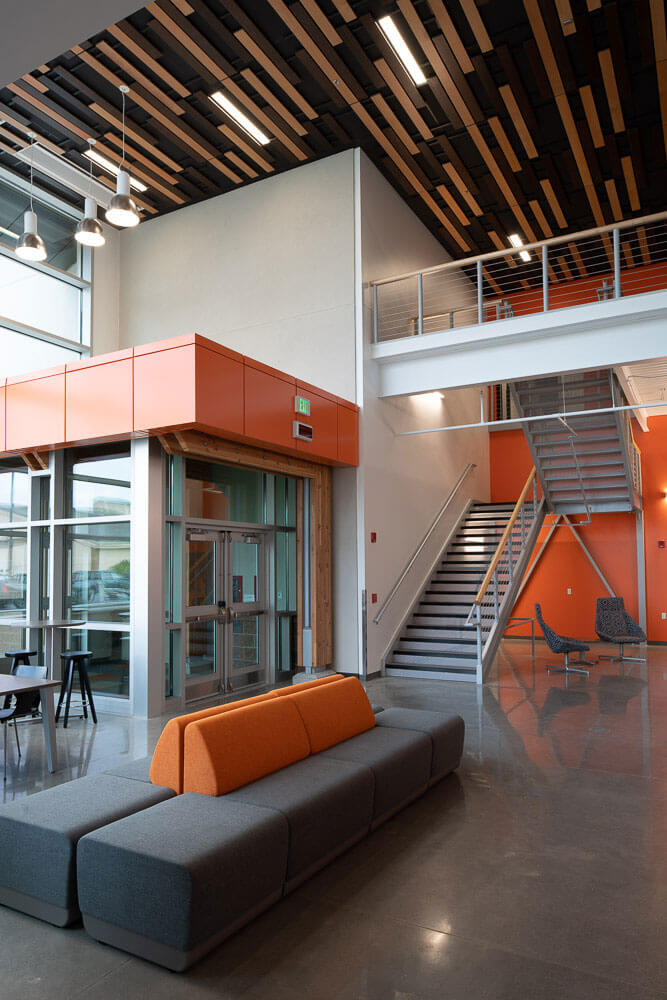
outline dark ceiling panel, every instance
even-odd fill
[[[498,248],[512,231],[530,237],[588,228],[620,216],[642,215],[664,210],[666,185],[667,95],[658,83],[667,46],[657,0],[572,0],[564,6],[554,0],[513,0],[497,4],[472,0],[322,0],[156,0],[0,90],[0,114],[4,120],[0,161],[21,173],[27,168],[11,155],[22,147],[32,126],[41,140],[79,165],[90,136],[116,164],[120,154],[120,82],[131,87],[127,107],[128,159],[148,188],[143,200],[149,212],[158,215],[359,144],[454,257]],[[375,17],[391,13],[428,80],[417,88],[376,25]],[[267,146],[257,143],[208,99],[219,89],[271,138]],[[575,257],[564,252],[565,267],[578,267]]]

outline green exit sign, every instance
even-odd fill
[[[295,396],[295,412],[306,416],[310,416],[311,411],[310,407],[311,405],[309,399],[299,396]]]

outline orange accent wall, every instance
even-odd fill
[[[76,443],[118,439],[181,429],[195,429],[224,438],[258,445],[332,465],[358,465],[358,407],[349,402],[242,355],[205,338],[194,334],[101,356],[42,372],[30,373],[0,381],[0,453],[48,449]],[[311,416],[300,418],[313,428],[313,442],[303,442],[292,437],[296,394],[311,400]]]
[[[552,536],[513,613],[517,616],[533,617],[535,601],[541,604],[545,618],[557,631],[585,638],[594,638],[595,601],[606,594],[606,589],[567,526],[559,526]],[[667,546],[667,501],[663,498],[667,488],[667,415],[649,418],[649,431],[645,433],[634,425],[635,440],[642,453],[642,463],[647,609],[647,634],[650,641],[667,642],[667,620],[662,621],[661,612],[667,610],[667,549],[658,549],[658,541],[663,538]],[[594,513],[590,524],[577,530],[616,594],[623,597],[628,610],[634,618],[638,613],[636,523],[634,513]],[[490,433],[490,479],[491,501],[515,501],[533,464],[523,431],[503,430]],[[536,554],[546,536],[553,517],[548,515],[536,547]],[[516,627],[508,635],[524,634],[522,629]],[[584,520],[581,515],[570,520]]]

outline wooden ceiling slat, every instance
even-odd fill
[[[561,271],[567,280],[569,281],[573,280],[573,275],[571,270],[567,262],[565,257],[561,255],[556,257],[556,261]]]
[[[243,28],[234,34],[244,47],[281,88],[284,92],[293,102],[311,121],[318,117],[317,113],[308,102],[275,64],[271,60]]]
[[[433,37],[433,42],[446,68],[461,99],[476,122],[484,121],[485,117],[469,84],[461,68],[448,39],[443,35],[439,34]],[[475,68],[471,65],[471,71]]]
[[[170,184],[179,184],[180,178],[174,174],[167,173],[158,165],[141,152],[126,141],[125,145],[128,156],[132,161],[136,161],[145,165],[150,171]],[[104,134],[105,141],[110,142],[119,149],[122,149],[122,140],[121,136],[113,132],[108,132]]]
[[[625,131],[625,126],[622,107],[613,64],[611,52],[608,48],[597,53],[600,64],[605,91],[610,112],[614,131],[618,133]]]
[[[178,40],[187,51],[213,76],[221,81],[234,73],[234,68],[178,10],[170,9],[169,0],[161,0],[160,4],[155,2],[148,4],[146,8],[165,29]]]
[[[641,207],[637,184],[633,167],[632,156],[624,156],[620,158],[629,201],[632,211],[639,211]]]
[[[253,146],[251,142],[247,142],[242,138],[229,126],[225,124],[221,124],[217,126],[219,130],[228,140],[232,142],[263,169],[267,172],[272,172],[274,168],[273,164],[263,157],[259,153]]]
[[[136,143],[152,156],[162,162],[172,170],[179,172],[183,169],[178,163],[166,154],[155,144],[155,140],[142,129],[126,120],[125,129],[126,135],[133,139]],[[116,109],[100,100],[90,105],[90,110],[113,126],[120,132],[122,131],[122,121],[120,113]]]
[[[569,0],[555,0],[555,5],[564,35],[568,35],[576,33],[576,26],[574,22],[572,10]]]
[[[447,40],[462,71],[466,74],[473,72],[474,68],[467,50],[458,33],[442,0],[428,0],[429,5],[441,30],[443,35]]]
[[[530,99],[525,89],[513,56],[507,44],[497,46],[497,55],[513,96],[530,133],[537,136],[539,132],[538,122]],[[547,87],[548,83],[542,62],[538,55],[538,62]],[[551,92],[548,91],[546,100],[551,100]],[[537,50],[534,39],[528,39],[533,44]]]
[[[348,23],[356,19],[356,15],[347,0],[332,0],[335,7],[347,23]]]
[[[521,165],[516,155],[501,123],[496,116],[489,118],[488,123],[492,130],[497,142],[504,154],[511,169],[514,173],[521,171]]]
[[[86,141],[90,138],[96,138],[97,134],[94,129],[85,127],[84,123],[80,123],[70,115],[63,110],[57,110],[53,102],[39,99],[26,90],[14,84],[9,84],[7,88],[21,100],[31,106],[47,120],[56,123],[60,130],[76,138]]]
[[[611,208],[614,221],[622,221],[623,215],[616,187],[615,181],[612,179],[607,179],[605,182],[605,187]]]
[[[40,145],[58,155],[62,155],[64,151],[61,146],[53,142],[37,131],[31,122],[25,120],[0,102],[0,116],[5,124],[7,124],[26,135],[30,131],[35,132],[36,138]]]
[[[357,66],[366,82],[365,90],[377,90],[383,87],[384,83],[369,54],[359,41],[351,29],[346,25],[341,25],[338,30],[344,45],[344,52],[351,62]]]
[[[102,40],[97,45],[98,50],[105,55],[121,69],[135,82],[140,84],[173,113],[180,116],[184,114],[184,109],[174,101],[159,87],[120,53]]]
[[[540,183],[551,208],[557,223],[561,229],[567,228],[567,221],[559,203],[557,199],[551,183],[549,179],[542,179]]]
[[[189,15],[194,12],[194,8],[185,0],[172,0],[173,3],[183,15]]]
[[[413,155],[417,155],[419,150],[416,144],[389,106],[384,98],[381,94],[374,94],[370,97],[387,122],[399,136],[409,152]]]
[[[627,266],[632,269],[635,265],[635,261],[630,242],[628,241],[622,241],[621,245]]]
[[[443,168],[457,188],[459,192],[474,213],[474,215],[478,217],[482,215],[482,210],[459,174],[455,167],[451,162],[446,162]]]
[[[665,152],[667,156],[667,39],[666,18],[664,0],[649,0],[652,32],[656,63],[656,68]]]
[[[300,136],[305,136],[308,134],[306,129],[285,106],[262,82],[251,69],[245,69],[240,73],[243,77],[254,89],[280,116],[287,125]]]
[[[259,176],[257,171],[248,164],[233,151],[227,151],[224,155],[241,171],[251,178],[256,178]]]
[[[595,148],[604,148],[605,143],[604,138],[600,124],[592,88],[589,84],[579,89],[580,96]]]
[[[43,94],[48,92],[48,88],[32,75],[28,73],[23,75],[21,79],[35,90]]]
[[[641,226],[637,230],[638,237],[643,261],[646,265],[652,262],[649,250],[645,227]]]
[[[148,32],[158,37],[166,50],[179,59],[187,70],[189,80],[196,78],[202,79],[210,92],[217,91],[222,74],[210,72],[208,68],[198,60],[194,54],[159,21],[154,18],[146,26]]]
[[[467,18],[468,22],[482,53],[492,52],[494,47],[483,22],[475,0],[460,0],[461,6]]]
[[[551,238],[553,235],[553,231],[538,201],[536,200],[530,200],[529,205],[534,214],[542,233],[545,238]]]
[[[178,204],[186,204],[186,199],[179,194],[171,187],[167,188],[154,176],[132,161],[128,153],[128,159],[131,164],[131,172],[133,176],[147,184],[150,189],[160,192],[165,198]],[[122,159],[121,155],[98,140],[95,147],[96,151],[107,158],[118,166],[120,166]]]
[[[454,215],[462,225],[467,226],[471,223],[469,219],[462,210],[451,193],[443,183],[436,185],[436,189]]]
[[[305,9],[331,45],[336,46],[342,44],[342,39],[336,30],[322,11],[315,0],[300,0],[301,4]]]
[[[477,125],[472,125],[467,129],[491,174],[506,201],[508,206],[519,222],[525,234],[533,241],[535,240],[533,230],[520,207],[519,202],[509,182],[483,137]]]
[[[521,141],[527,156],[532,159],[538,157],[538,152],[536,148],[527,125],[520,110],[514,94],[510,85],[503,85],[499,87],[499,91]]]
[[[386,82],[387,85],[408,115],[424,140],[429,140],[433,138],[433,133],[420,113],[414,105],[399,81],[384,59],[378,59],[374,64]]]
[[[222,82],[223,88],[229,91],[236,101],[241,104],[270,132],[288,149],[297,160],[304,161],[312,152],[307,145],[297,138],[293,139],[277,126],[253,100],[230,78]]]

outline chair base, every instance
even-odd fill
[[[608,660],[611,662],[647,662],[647,658],[627,656],[624,653],[624,647],[625,643],[619,643],[619,654],[621,655],[615,657],[604,654],[599,656],[599,660]]]
[[[590,675],[590,671],[581,667],[566,665],[553,665],[547,664],[546,667],[548,673],[566,673],[564,674],[574,673],[588,676]],[[586,663],[589,661],[579,661],[578,662]]]

